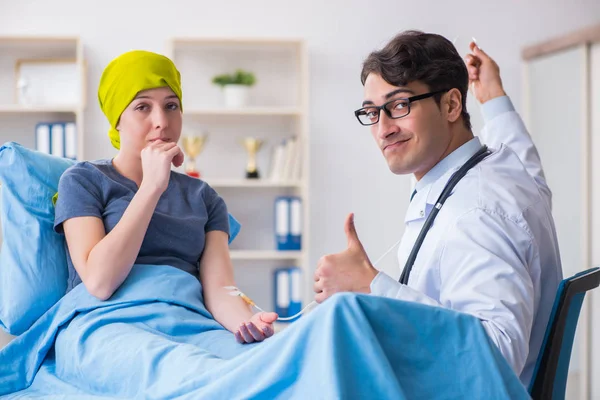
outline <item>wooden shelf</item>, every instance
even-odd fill
[[[193,116],[253,116],[251,115],[260,116],[299,116],[303,114],[301,109],[294,107],[248,107],[244,108],[208,108],[184,109],[184,115]]]
[[[261,52],[268,51],[295,51],[304,46],[304,39],[284,38],[209,38],[205,38],[176,38],[171,41],[172,51],[191,50],[202,50],[213,49],[220,51],[226,49],[232,51],[257,51]]]
[[[49,36],[45,35],[35,36],[0,36],[0,52],[4,61],[0,67],[0,75],[2,82],[10,84],[0,97],[0,142],[18,141],[33,148],[36,133],[34,128],[38,122],[76,122],[77,157],[80,161],[87,159],[85,154],[84,111],[86,107],[86,97],[87,69],[83,51],[83,44],[79,36]],[[78,87],[78,93],[77,98],[73,98],[74,103],[50,105],[41,104],[22,105],[17,102],[17,90],[16,85],[19,74],[19,66],[24,60],[35,61],[45,60],[49,62],[60,60],[69,60],[76,65],[76,76],[71,77],[77,81]]]
[[[304,42],[304,40],[300,38],[279,38],[261,37],[263,38],[232,37],[228,38],[224,37],[179,37],[173,39],[173,43],[177,45],[196,44],[233,45],[241,44],[246,46],[255,44],[262,45],[297,45]]]
[[[68,37],[34,36],[0,36],[0,51],[21,56],[51,57],[76,57],[77,49],[80,45],[80,39],[77,37]]]
[[[10,104],[8,105],[0,105],[0,113],[75,113],[79,112],[79,106],[75,105],[53,106],[37,105],[27,106],[15,104]]]
[[[293,260],[302,258],[305,254],[301,251],[278,251],[274,250],[272,251],[264,250],[266,251],[256,250],[231,250],[230,255],[232,260]]]
[[[58,44],[66,46],[76,46],[79,41],[79,37],[73,36],[0,36],[0,45],[7,45],[9,44],[19,46],[19,48],[30,44],[34,44],[47,46],[51,44]]]
[[[266,179],[258,179],[254,180],[248,179],[247,180],[241,179],[238,180],[234,179],[216,179],[214,180],[206,179],[206,181],[212,188],[288,188],[286,187],[294,188],[298,188],[302,187],[302,182],[298,181],[283,181],[285,182],[270,181]]]

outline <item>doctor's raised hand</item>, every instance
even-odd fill
[[[372,265],[358,237],[354,223],[354,216],[352,213],[347,216],[344,227],[347,239],[347,249],[339,253],[323,256],[319,261],[314,275],[315,285],[314,283],[315,299],[319,304],[334,294],[340,292],[351,292],[370,293],[370,285],[378,272]]]
[[[494,98],[506,95],[501,80],[499,67],[496,62],[485,53],[475,42],[471,42],[469,47],[472,52],[465,57],[465,62],[467,67],[469,80],[469,86],[476,99],[482,104]]]

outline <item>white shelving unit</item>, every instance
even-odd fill
[[[259,180],[239,179],[219,179],[211,180],[207,179],[206,181],[212,188],[246,188],[301,188],[304,183],[301,181],[272,181],[260,179]]]
[[[242,230],[231,246],[231,257],[234,262],[236,281],[258,304],[267,309],[273,308],[273,270],[278,267],[297,266],[303,269],[303,305],[312,300],[312,276],[308,258],[309,238],[309,194],[308,63],[306,46],[302,40],[290,39],[204,38],[175,38],[169,42],[167,53],[175,63],[182,75],[184,120],[182,135],[196,135],[208,133],[208,140],[196,163],[203,179],[225,199],[229,211],[242,225]],[[302,198],[302,251],[276,251],[274,226],[274,200],[279,195],[292,195]],[[268,176],[273,148],[283,140],[293,136],[300,140],[302,151],[301,180],[271,181]],[[218,74],[234,72],[238,68],[253,72],[257,79],[256,85],[251,88],[249,105],[242,108],[225,108],[220,88],[212,84],[212,78]],[[247,155],[239,141],[246,136],[256,137],[266,141],[256,158],[261,179],[244,179]]]
[[[83,121],[86,95],[86,66],[83,54],[83,47],[79,37],[0,36],[0,143],[14,141],[31,148],[35,148],[35,127],[37,123],[64,121],[76,123],[77,131],[77,153],[78,159],[85,159],[84,150],[84,125]],[[37,104],[23,105],[18,103],[16,83],[17,79],[17,66],[20,61],[45,60],[49,61],[64,60],[73,61],[76,65],[79,76],[80,92],[80,100],[77,104],[59,105],[41,105]]]
[[[76,114],[82,111],[79,105],[67,106],[26,106],[15,104],[11,104],[7,105],[0,105],[0,114],[22,114],[45,113],[69,113]]]
[[[300,109],[291,107],[249,107],[247,108],[236,109],[224,108],[201,108],[185,110],[186,115],[208,116],[227,115],[231,116],[256,115],[268,116],[271,115],[297,116],[301,116],[302,112]]]
[[[86,67],[83,55],[83,47],[79,37],[0,36],[0,145],[11,140],[29,148],[35,149],[35,128],[38,123],[47,122],[75,122],[77,131],[77,159],[85,159],[84,150],[84,116],[86,93]],[[17,96],[17,79],[19,63],[37,61],[52,62],[58,60],[68,60],[75,63],[79,80],[80,100],[77,104],[46,105],[32,103],[27,105],[19,104]],[[0,229],[0,244],[2,239]]]
[[[235,250],[230,253],[232,260],[299,260],[304,257],[304,253],[301,251],[272,251],[250,250]]]

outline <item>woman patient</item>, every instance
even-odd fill
[[[223,286],[234,285],[233,269],[228,250],[229,224],[227,207],[222,198],[205,182],[171,170],[171,165],[178,167],[183,163],[184,156],[177,144],[182,128],[182,95],[180,73],[169,58],[153,53],[144,51],[132,51],[119,56],[106,67],[101,78],[98,93],[100,107],[110,123],[109,137],[118,154],[111,159],[77,163],[61,176],[56,206],[55,231],[65,233],[69,270],[68,291],[81,282],[91,294],[101,300],[109,299],[128,276],[134,264],[168,265],[188,272],[191,279],[200,279],[206,308],[220,324],[233,333],[239,343],[249,343],[262,340],[273,335],[273,323],[278,315],[274,313],[254,313],[241,298],[230,296]]]

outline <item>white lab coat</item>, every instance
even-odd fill
[[[403,285],[381,271],[371,283],[371,294],[449,308],[473,315],[480,319],[489,336],[526,386],[530,382],[558,286],[562,278],[561,262],[551,210],[551,193],[545,181],[538,153],[522,121],[507,96],[483,104],[483,111],[486,124],[481,136],[493,153],[471,170],[458,184],[438,215],[421,248],[415,262],[407,285]],[[405,232],[398,250],[398,260],[402,270],[425,221],[448,180],[481,146],[480,138],[474,138],[441,161],[416,184],[417,192],[406,213]]]

